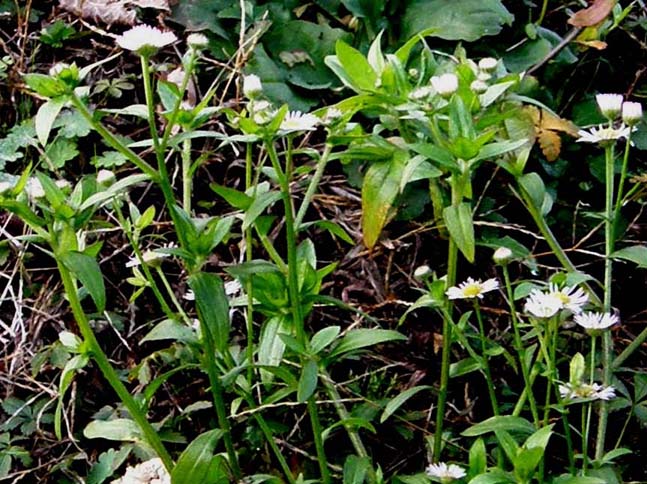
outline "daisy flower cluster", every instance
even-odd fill
[[[426,474],[433,479],[438,480],[444,484],[460,479],[466,476],[465,470],[460,466],[453,464],[448,464],[440,461],[439,463],[431,464],[426,468]]]
[[[623,101],[623,96],[620,94],[597,94],[596,99],[600,111],[609,122],[608,126],[600,126],[586,130],[581,130],[578,132],[579,138],[576,142],[581,142],[605,144],[612,143],[623,138],[627,139],[632,131],[636,129],[636,125],[642,121],[643,115],[642,104],[635,102]],[[617,128],[613,124],[620,115],[622,122]]]
[[[574,314],[580,314],[584,306],[588,301],[588,297],[584,291],[580,288],[566,286],[560,289],[557,285],[551,283],[547,291],[533,290],[526,300],[524,308],[527,313],[537,318],[549,318],[555,315],[562,310],[567,310]]]
[[[489,279],[483,282],[469,277],[466,281],[456,286],[449,288],[446,292],[447,297],[451,300],[462,299],[473,299],[475,298],[482,299],[485,293],[498,289],[499,285],[498,281],[495,279]]]

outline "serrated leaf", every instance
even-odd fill
[[[65,163],[76,158],[79,154],[76,142],[65,138],[60,138],[47,147],[45,152],[54,168],[60,168],[64,167]]]

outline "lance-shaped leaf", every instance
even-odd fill
[[[200,272],[189,277],[189,284],[195,295],[195,299],[198,312],[203,331],[208,331],[213,340],[214,346],[219,352],[224,353],[227,349],[230,329],[229,306],[222,280],[217,274]]]

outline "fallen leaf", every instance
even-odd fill
[[[617,0],[594,0],[593,4],[587,8],[576,12],[568,21],[568,23],[576,27],[586,27],[598,24],[604,20],[610,13]]]
[[[597,50],[605,50],[608,44],[606,42],[597,40],[580,41],[576,40],[576,43],[583,46],[593,48]]]
[[[524,106],[524,112],[531,118],[534,129],[534,138],[530,142],[538,142],[539,146],[547,160],[552,162],[558,158],[561,151],[561,140],[559,133],[564,133],[574,137],[578,137],[578,127],[571,122],[547,111],[533,106]]]
[[[80,16],[84,19],[96,22],[101,22],[109,25],[114,24],[134,25],[137,13],[135,7],[170,11],[169,0],[59,0],[59,5],[62,9]]]

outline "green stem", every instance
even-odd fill
[[[162,294],[147,264],[145,264],[136,236],[134,234],[129,228],[131,224],[127,223],[122,210],[118,203],[114,203],[113,207],[117,215],[117,218],[122,229],[127,236],[136,258],[139,262],[142,270],[150,287],[159,303],[166,316],[170,319],[175,319],[176,315],[169,306]]]
[[[625,182],[627,178],[629,154],[631,143],[631,129],[626,141],[620,177],[618,183],[616,198],[613,211],[613,226],[614,242],[616,233],[617,235],[618,222],[620,218],[620,212],[622,208],[624,196],[623,195]]]
[[[567,255],[550,229],[539,209],[535,207],[533,199],[527,191],[518,182],[518,192],[523,203],[530,214],[552,252],[565,269],[569,272],[580,273]],[[596,306],[602,306],[602,302],[587,282],[583,282],[581,285],[587,293],[592,304]]]
[[[583,475],[586,475],[588,463],[588,444],[592,412],[592,404],[590,401],[587,405],[586,420],[585,426],[583,428],[582,443],[583,467],[582,471]],[[592,335],[591,338],[591,349],[589,375],[589,384],[594,384],[595,363],[596,341],[596,336]]]
[[[604,287],[604,311],[610,314],[612,297],[612,276],[613,262],[611,256],[614,250],[615,241],[614,230],[615,225],[614,216],[614,145],[610,143],[605,149],[605,182],[606,186],[605,209],[605,242]],[[610,331],[605,331],[602,340],[602,354],[603,386],[609,386],[612,378],[612,363],[613,341]],[[609,411],[608,402],[602,400],[600,406],[598,428],[596,442],[595,459],[599,460],[604,453]]]
[[[228,457],[230,467],[236,482],[242,478],[242,473],[238,462],[238,458],[233,443],[230,424],[229,424],[224,396],[224,389],[219,376],[215,357],[216,351],[212,333],[208,325],[203,323],[203,317],[200,315],[201,328],[206,347],[204,352],[205,364],[208,376],[217,417],[220,427],[224,431],[223,439]]]
[[[452,338],[451,319],[451,315],[448,311],[443,316],[443,328],[442,333],[443,337],[441,359],[441,367],[440,384],[437,403],[436,416],[436,426],[434,434],[433,454],[432,457],[433,462],[439,462],[442,449],[442,435],[449,380],[449,372]],[[450,240],[450,250],[452,245],[456,247],[452,240]]]
[[[251,279],[246,285],[245,289],[247,297],[247,308],[245,317],[247,342],[246,351],[246,356],[249,366],[247,373],[248,386],[252,386],[254,374],[254,339],[253,316],[253,285]],[[246,150],[245,177],[245,185],[246,191],[250,189],[252,185],[253,166],[252,149],[251,145],[247,143]],[[253,250],[252,227],[247,227],[244,232],[245,248],[245,261],[250,262],[253,258]]]
[[[541,26],[547,11],[548,1],[549,0],[543,0],[542,6],[539,17],[535,25],[540,26]]]
[[[192,186],[191,163],[192,165],[191,156],[191,139],[187,139],[183,141],[182,148],[182,172],[183,194],[183,209],[190,215],[191,213]]]
[[[65,291],[74,316],[84,340],[88,346],[93,358],[106,379],[116,393],[143,434],[146,441],[162,461],[166,469],[170,472],[174,465],[170,455],[164,446],[158,434],[146,417],[137,403],[121,381],[117,373],[99,344],[91,328],[86,315],[82,308],[72,276],[66,267],[60,262],[62,258],[56,257],[58,268]]]
[[[517,314],[514,304],[514,297],[511,282],[507,265],[503,265],[502,268],[506,290],[507,298],[510,309],[514,338],[514,345],[518,355],[521,370],[524,381],[524,385],[535,427],[539,428],[539,416],[530,378],[525,356],[526,352],[521,339]]]
[[[486,337],[483,320],[478,300],[474,300],[474,306],[479,328],[479,332],[481,343],[481,359],[483,363],[483,370],[485,374],[487,386],[492,408],[494,415],[498,416],[500,413],[494,385],[488,360],[486,353],[487,352]]]
[[[121,154],[132,163],[139,168],[142,172],[150,177],[154,181],[158,182],[158,173],[154,168],[133,151],[127,147],[120,141],[98,121],[94,119],[92,114],[82,100],[72,93],[70,100],[79,113],[106,142],[110,147]]]
[[[285,224],[288,270],[288,290],[291,306],[292,317],[297,340],[305,347],[307,340],[304,325],[303,311],[301,305],[298,282],[298,277],[296,235],[296,229],[294,219],[294,210],[290,190],[290,183],[292,172],[292,138],[287,138],[288,147],[286,153],[286,168],[284,173],[281,167],[277,153],[272,140],[268,140],[265,144],[270,160],[278,178],[284,206]],[[318,410],[315,399],[313,394],[308,400],[307,406],[312,428],[322,480],[326,484],[330,483],[330,475],[321,433],[322,429],[319,421]]]
[[[632,340],[630,344],[613,360],[612,365],[612,370],[618,369],[635,351],[641,347],[643,343],[647,340],[647,328],[644,328],[638,336]]]
[[[324,172],[332,150],[332,145],[326,144],[323,152],[317,163],[317,167],[305,193],[304,198],[300,206],[295,219],[295,227],[299,228],[306,214],[307,210],[318,187]]]
[[[192,324],[191,320],[186,313],[179,302],[165,274],[160,267],[154,267],[157,273],[164,286],[166,291],[175,307],[182,318],[189,326]]]

